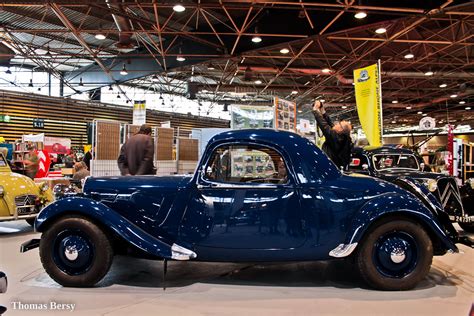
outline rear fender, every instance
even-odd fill
[[[69,198],[60,199],[44,208],[39,214],[36,221],[35,226],[36,231],[42,232],[59,217],[70,214],[81,214],[90,218],[108,228],[127,242],[147,253],[156,256],[166,258],[172,258],[172,249],[171,243],[159,236],[155,237],[149,234],[138,227],[116,212],[112,209],[101,203],[93,200],[81,197],[67,197]]]
[[[370,228],[371,224],[386,216],[395,215],[403,216],[414,219],[420,222],[423,226],[429,230],[428,233],[437,237],[442,245],[448,250],[457,252],[458,250],[454,243],[448,236],[437,219],[434,217],[432,212],[413,196],[409,195],[403,195],[396,193],[388,193],[379,196],[367,202],[361,209],[351,223],[351,227],[346,238],[346,244],[350,244],[359,243]]]

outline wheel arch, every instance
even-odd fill
[[[41,211],[35,224],[36,231],[41,232],[45,231],[61,218],[70,217],[82,217],[89,220],[99,227],[110,236],[117,238],[116,241],[125,243],[132,246],[141,251],[154,257],[158,257],[171,258],[171,243],[167,243],[161,236],[157,238],[144,231],[110,208],[100,202],[80,197],[59,200],[49,205]]]
[[[402,196],[396,193],[383,195],[367,202],[352,220],[346,238],[346,244],[360,243],[368,233],[383,222],[396,218],[406,219],[421,225],[429,235],[434,247],[436,255],[441,255],[445,253],[449,250],[457,252],[458,250],[456,246],[443,229],[441,225],[431,212],[420,201],[413,197],[409,196]]]

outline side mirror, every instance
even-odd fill
[[[363,170],[368,170],[368,164],[363,164],[362,167]]]
[[[422,172],[425,168],[425,163],[421,163],[420,165],[420,169]]]

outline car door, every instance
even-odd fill
[[[300,247],[306,239],[303,224],[303,215],[294,179],[282,154],[273,148],[259,145],[224,145],[216,148],[198,175],[192,201],[184,218],[181,232],[188,240],[192,238],[199,247],[206,247],[240,249],[286,249]]]

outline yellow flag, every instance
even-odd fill
[[[360,122],[368,141],[371,146],[382,146],[382,112],[381,91],[380,68],[380,64],[375,64],[364,68],[354,70],[354,74],[355,92],[357,109]]]

